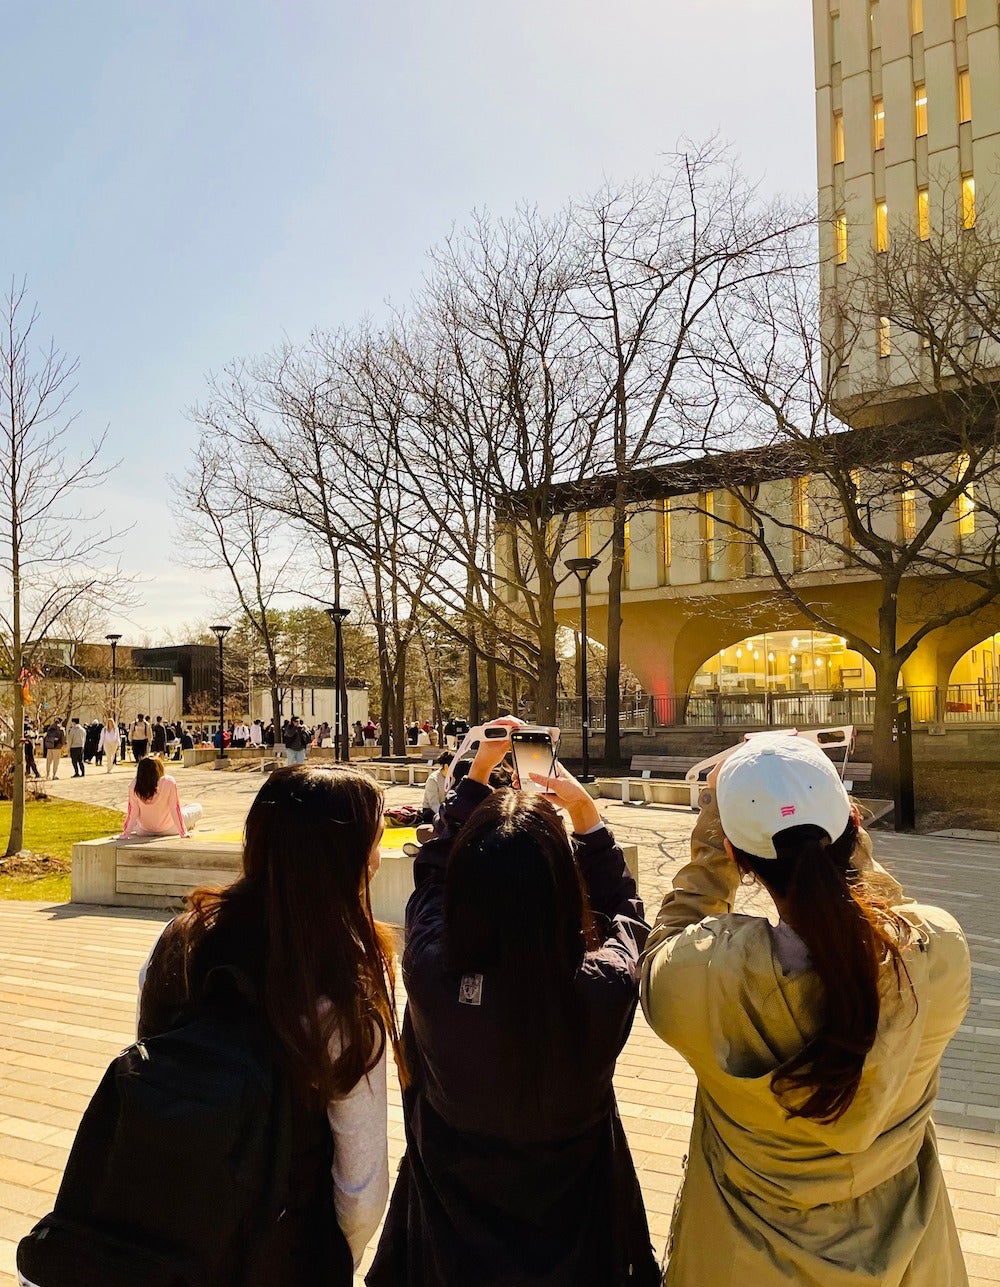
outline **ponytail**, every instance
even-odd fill
[[[789,1114],[827,1124],[837,1121],[849,1108],[858,1091],[866,1058],[876,1038],[880,1013],[879,979],[884,962],[891,960],[900,990],[906,970],[901,951],[908,941],[911,928],[866,881],[850,863],[859,839],[857,822],[852,816],[844,833],[833,842],[817,826],[792,827],[773,836],[777,859],[763,859],[734,850],[737,866],[760,880],[784,900],[789,921],[804,943],[823,988],[823,1011],[818,1031],[802,1050],[781,1064],[772,1075],[771,1088]]]

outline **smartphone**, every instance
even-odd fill
[[[533,772],[540,775],[549,776],[553,773],[556,761],[554,746],[550,732],[543,729],[519,729],[510,733],[514,765],[521,791],[536,793],[544,791],[543,787],[531,780],[529,774]]]

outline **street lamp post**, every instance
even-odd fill
[[[589,754],[589,730],[590,718],[587,663],[587,583],[591,574],[600,564],[600,559],[580,557],[566,560],[566,566],[578,578],[580,589],[581,649],[581,696],[583,773],[580,780],[585,783],[593,782],[594,778],[590,775]]]
[[[217,767],[221,767],[228,760],[225,754],[224,731],[225,724],[224,715],[224,686],[223,663],[223,642],[231,627],[227,625],[216,624],[209,627],[217,639],[219,647],[219,754],[217,760]]]
[[[116,658],[117,646],[122,636],[120,633],[108,633],[105,638],[110,643],[111,651],[112,704],[112,714],[117,728],[119,716],[117,698],[117,665]]]
[[[349,744],[345,728],[347,713],[347,705],[345,685],[342,625],[351,610],[341,607],[339,603],[326,609],[335,631],[335,729],[334,736],[335,762],[348,762],[350,757]]]

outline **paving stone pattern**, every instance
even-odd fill
[[[36,1219],[50,1208],[79,1118],[108,1061],[133,1038],[136,973],[166,918],[161,913],[0,902],[0,1287],[14,1283],[14,1245]],[[1000,845],[959,838],[912,838],[880,833],[876,850],[914,896],[949,907],[969,934],[974,960],[973,1003],[966,1022],[946,1055],[937,1114],[942,1160],[973,1287],[1000,1283],[1000,951]],[[687,1146],[695,1081],[683,1061],[654,1037],[639,1014],[615,1075],[618,1101],[639,1172],[655,1246],[663,1248]],[[684,809],[608,805],[606,811],[619,839],[639,844],[642,887],[651,917],[672,875],[684,861],[693,816]],[[398,1088],[390,1087],[390,1166],[394,1173],[404,1142]],[[231,801],[219,790],[217,816],[246,810],[248,782],[233,783]],[[191,771],[179,777],[185,799],[198,797]],[[766,912],[766,900],[748,890],[742,906]],[[393,803],[414,800],[417,794],[405,788],[391,789]],[[91,787],[73,782],[73,797],[89,798]]]

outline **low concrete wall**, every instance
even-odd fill
[[[85,904],[180,909],[187,894],[201,884],[227,885],[240,875],[242,845],[234,842],[211,842],[193,835],[189,838],[164,837],[124,840],[115,837],[74,843],[72,858],[72,902]],[[399,852],[383,852],[382,865],[371,886],[373,912],[377,919],[399,925],[403,923],[406,902],[413,887],[413,860]]]
[[[590,792],[599,798],[616,800],[625,803],[661,804],[691,806],[691,788],[684,781],[660,779],[620,778],[622,779],[599,779],[595,785],[598,790]]]
[[[72,902],[84,904],[179,909],[186,895],[201,884],[228,885],[238,876],[241,864],[241,845],[229,842],[210,842],[193,836],[186,839],[176,837],[123,840],[114,837],[75,843],[72,858]],[[404,924],[406,903],[413,890],[413,859],[398,851],[383,851],[381,866],[371,884],[372,911],[376,919],[398,927]],[[622,846],[628,866],[638,885],[638,850],[636,845]]]

